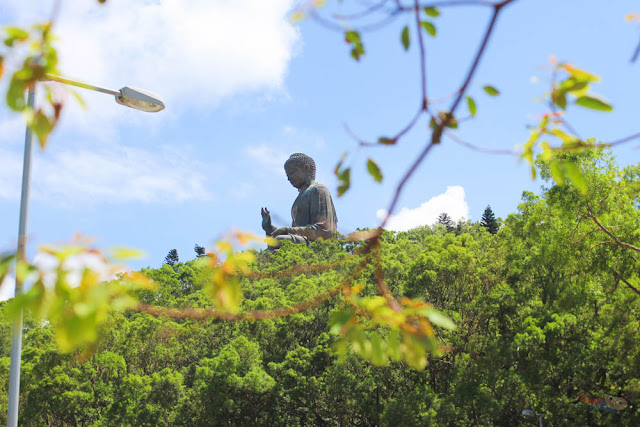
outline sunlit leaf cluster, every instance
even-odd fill
[[[560,152],[580,150],[595,145],[593,141],[581,139],[567,121],[565,116],[569,103],[588,109],[604,112],[612,111],[613,107],[601,98],[591,93],[591,85],[601,79],[596,75],[564,62],[559,62],[552,56],[551,61],[553,66],[551,90],[548,101],[550,111],[543,115],[539,124],[533,128],[529,138],[523,147],[522,157],[531,165],[532,177],[535,178],[536,170],[533,163],[536,148],[541,148],[543,159],[549,163],[551,175],[555,182],[561,185],[566,181],[571,181],[584,194],[587,189],[582,175],[578,167],[570,161],[563,161],[556,154]]]
[[[23,113],[28,125],[38,138],[41,148],[45,147],[49,135],[53,130],[60,116],[63,105],[62,101],[55,96],[51,90],[47,87],[47,108],[39,107],[33,110],[27,105],[26,94],[28,88],[34,87],[37,82],[46,79],[46,74],[58,74],[58,55],[53,43],[55,39],[52,33],[52,23],[35,24],[30,30],[17,27],[4,27],[3,32],[3,41],[7,50],[0,55],[0,79],[3,73],[3,63],[7,62],[9,57],[24,57],[18,68],[11,76],[6,95],[6,103],[12,110]]]
[[[429,304],[404,298],[399,306],[393,307],[389,299],[383,296],[363,297],[358,295],[364,286],[357,285],[343,288],[346,303],[343,308],[334,312],[330,320],[330,331],[339,337],[335,345],[340,353],[344,354],[347,347],[351,347],[355,353],[376,365],[386,365],[389,360],[406,362],[412,368],[420,370],[425,368],[428,354],[441,355],[446,348],[439,343],[433,329],[432,324],[452,330],[456,327],[451,320],[436,310]]]
[[[150,289],[154,286],[149,279],[137,273],[122,273],[122,267],[114,265],[98,250],[90,248],[86,243],[80,242],[70,245],[40,247],[39,257],[44,266],[16,258],[15,254],[6,255],[0,263],[0,284],[13,268],[17,282],[23,283],[28,290],[11,300],[8,309],[9,316],[14,316],[23,310],[27,310],[38,318],[45,320],[55,327],[57,344],[62,351],[66,352],[95,344],[100,338],[100,328],[112,310],[132,309],[138,303],[133,291],[143,288]],[[137,255],[134,251],[118,249],[116,257],[122,259]]]

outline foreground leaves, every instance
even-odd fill
[[[40,247],[40,258],[46,265],[36,265],[19,259],[15,265],[15,277],[29,288],[26,292],[11,300],[7,308],[8,315],[14,316],[23,310],[33,313],[36,317],[46,319],[55,329],[56,342],[61,351],[66,352],[96,344],[100,338],[101,328],[111,311],[134,308],[138,302],[134,292],[139,289],[153,289],[153,283],[138,273],[122,273],[122,267],[113,264],[99,251],[91,248],[86,244],[80,242],[69,245]],[[8,274],[7,264],[16,258],[13,254],[2,259],[0,274]],[[121,260],[125,253],[119,253]]]

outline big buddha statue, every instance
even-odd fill
[[[289,182],[297,189],[299,193],[291,208],[292,222],[292,227],[276,227],[272,225],[270,213],[266,207],[261,208],[262,220],[262,227],[268,235],[279,241],[286,240],[295,243],[306,243],[321,238],[327,239],[335,237],[337,228],[337,217],[331,195],[326,186],[315,182],[316,174],[316,165],[312,158],[302,153],[295,153],[283,164]]]

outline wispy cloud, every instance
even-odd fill
[[[245,150],[249,157],[265,168],[271,173],[277,175],[284,175],[283,165],[290,155],[279,149],[277,149],[266,143],[261,143],[261,144],[249,146]]]
[[[436,222],[438,215],[445,212],[453,219],[468,218],[469,214],[469,208],[465,198],[465,191],[463,187],[459,186],[448,186],[445,192],[430,199],[414,209],[402,208],[398,214],[392,216],[388,222],[386,228],[390,230],[399,231],[406,231],[424,225],[431,225]],[[377,210],[377,217],[382,220],[388,212],[383,209]]]
[[[205,164],[188,158],[172,150],[166,149],[151,151],[135,148],[113,147],[99,150],[77,150],[47,151],[41,156],[36,156],[33,169],[33,198],[62,206],[72,205],[76,203],[124,203],[128,202],[163,203],[210,199],[212,195],[206,190],[206,178],[203,172],[207,168]],[[22,162],[21,156],[14,152],[0,149],[0,199],[15,200],[19,197]]]

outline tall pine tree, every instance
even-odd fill
[[[447,231],[447,232],[451,232],[455,231],[455,224],[451,217],[445,212],[444,212],[439,215],[437,219],[437,223],[442,224],[446,227]]]
[[[486,228],[489,233],[494,234],[498,233],[499,227],[499,223],[489,205],[488,205],[483,214],[480,222],[482,226]]]
[[[178,253],[176,249],[171,249],[165,258],[164,263],[169,265],[172,266],[179,262],[179,258]]]

